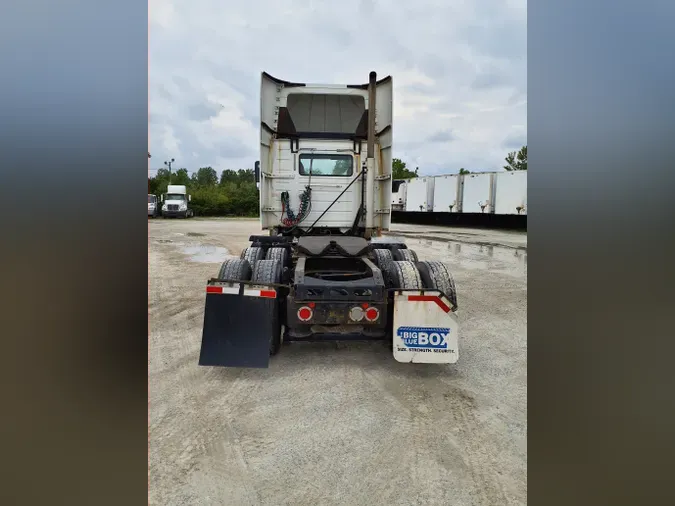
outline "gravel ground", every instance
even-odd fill
[[[527,486],[526,408],[527,358],[527,239],[525,234],[395,224],[392,235],[402,237],[421,259],[445,261],[452,270],[457,286],[461,326],[459,363],[452,365],[430,366],[397,363],[382,343],[290,343],[264,371],[198,367],[205,281],[216,274],[220,264],[228,254],[239,255],[251,233],[260,233],[257,220],[195,219],[149,221],[149,503],[155,505],[418,505],[497,505],[526,504]]]

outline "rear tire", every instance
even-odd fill
[[[249,262],[245,260],[233,258],[229,258],[222,263],[218,275],[218,279],[230,281],[250,281],[252,272]]]
[[[276,259],[271,259],[267,260],[258,260],[254,266],[252,274],[251,281],[255,283],[266,284],[280,284],[282,279],[283,266],[280,260]],[[273,327],[272,336],[270,336],[270,347],[269,351],[271,356],[277,355],[281,347],[284,328],[281,322],[281,316],[283,308],[283,300],[278,297],[275,313],[273,317]]]
[[[277,259],[272,259],[268,260],[260,260],[253,266],[251,282],[258,282],[262,284],[269,283],[278,284],[280,283],[283,269],[281,262]]]
[[[380,268],[381,271],[386,272],[390,263],[394,261],[393,256],[391,251],[387,249],[374,249],[373,254],[375,261],[376,265]]]
[[[421,289],[423,286],[419,271],[414,263],[409,261],[392,261],[388,266],[385,279],[388,288],[407,289]],[[391,309],[388,313],[387,328],[387,333],[390,337],[386,342],[389,350],[393,350],[393,299],[389,299]]]
[[[245,259],[249,262],[252,268],[254,268],[256,263],[264,258],[264,250],[259,247],[248,247],[242,251],[240,258]]]
[[[420,274],[414,262],[408,261],[392,261],[387,270],[389,284],[391,288],[406,289],[422,289],[423,285]]]
[[[268,250],[265,257],[266,260],[278,260],[281,264],[282,268],[288,265],[289,261],[289,254],[286,248],[273,247]]]
[[[407,249],[398,249],[394,250],[394,254],[393,255],[395,260],[400,261],[409,261],[415,263],[419,262],[416,252],[413,250]]]
[[[455,308],[457,305],[457,297],[454,280],[446,265],[438,261],[425,261],[416,263],[425,288],[436,289],[442,292],[446,295]]]

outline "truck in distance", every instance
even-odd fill
[[[191,200],[191,196],[187,194],[187,189],[185,185],[168,185],[166,193],[162,195],[162,218],[175,217],[188,218],[193,216],[194,214],[193,210],[189,208],[189,203]]]
[[[148,194],[148,217],[154,218],[159,216],[159,207],[156,195],[152,194]]]

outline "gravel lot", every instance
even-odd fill
[[[461,323],[459,363],[451,365],[398,364],[382,343],[295,343],[285,346],[266,371],[198,367],[205,284],[228,254],[239,255],[251,233],[260,233],[258,221],[217,219],[165,220],[149,220],[149,430],[150,504],[163,505],[429,505],[490,505],[527,504],[527,389],[527,238],[525,234],[396,224],[391,235],[402,237],[421,259],[446,261],[456,278]]]

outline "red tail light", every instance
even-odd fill
[[[379,310],[373,307],[369,307],[365,312],[365,316],[368,321],[372,322],[376,321],[379,317]]]
[[[313,314],[313,312],[311,308],[307,306],[302,306],[297,312],[298,319],[304,322],[308,321],[312,318]]]

